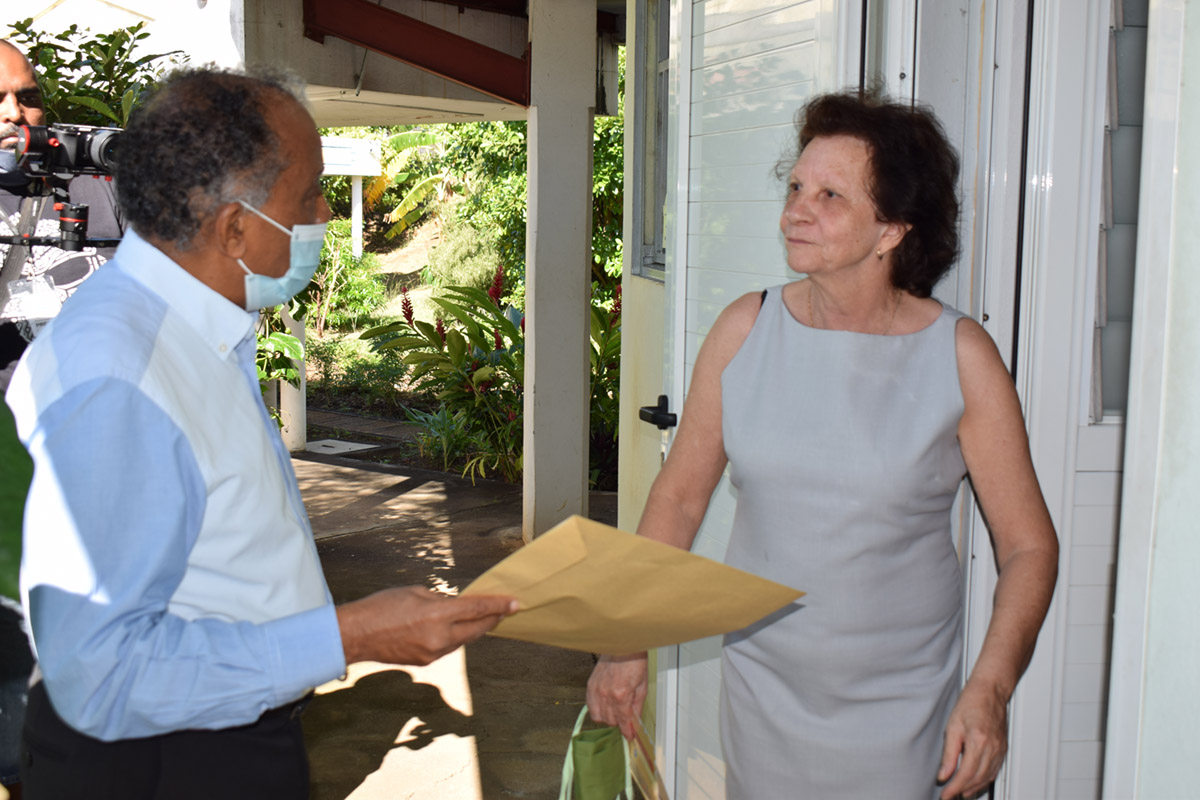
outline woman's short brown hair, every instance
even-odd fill
[[[912,226],[893,254],[892,284],[919,297],[929,297],[938,281],[948,272],[958,256],[958,157],[932,111],[925,107],[889,101],[879,93],[852,91],[814,96],[796,114],[799,151],[815,138],[841,135],[855,137],[869,146],[870,190],[880,221],[905,223]]]

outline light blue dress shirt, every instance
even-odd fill
[[[59,715],[78,731],[108,741],[192,728],[214,729],[242,725],[345,671],[338,623],[288,456],[262,402],[255,370],[254,316],[218,295],[132,231],[127,233],[111,263],[85,283],[26,352],[5,395],[36,465],[25,516],[22,593],[47,691]]]

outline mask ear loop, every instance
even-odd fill
[[[237,201],[243,206],[271,224],[289,236],[292,236],[292,230],[282,225],[253,206],[243,200]]]

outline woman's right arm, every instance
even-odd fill
[[[680,424],[667,459],[652,486],[636,534],[689,550],[726,464],[721,421],[721,374],[747,337],[763,301],[759,292],[742,296],[723,311],[708,334],[696,361]],[[636,720],[640,717],[648,686],[647,655],[643,652],[618,656],[602,656],[589,681],[586,695],[592,720],[619,727],[626,738],[633,739]]]

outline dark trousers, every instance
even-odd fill
[[[105,742],[82,734],[65,724],[52,707],[41,681],[30,689],[21,754],[21,775],[25,800],[182,800],[219,798],[223,800],[306,800],[309,796],[308,765],[299,716],[306,700],[266,712],[257,722],[241,727],[211,731],[187,730],[151,737]]]

